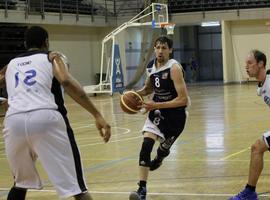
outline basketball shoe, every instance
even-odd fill
[[[139,187],[137,191],[131,192],[129,196],[129,200],[146,200],[146,196],[147,192],[146,187]]]
[[[256,192],[251,190],[247,188],[245,188],[245,189],[241,191],[241,192],[234,196],[228,199],[229,200],[258,200],[258,197]]]

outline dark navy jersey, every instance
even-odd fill
[[[174,99],[178,96],[177,92],[175,88],[173,80],[171,78],[171,69],[174,64],[180,64],[176,60],[170,59],[165,65],[158,69],[157,70],[154,63],[150,71],[150,80],[154,91],[153,100],[155,102],[163,102],[170,101]],[[172,135],[176,136],[182,132],[185,122],[186,117],[185,112],[185,106],[180,106],[182,107],[168,108],[156,110],[149,111],[149,119],[156,125],[157,125],[161,132],[164,133],[165,138]]]
[[[151,84],[153,88],[154,92],[153,101],[157,102],[161,102],[170,101],[177,97],[178,94],[177,93],[176,89],[175,89],[173,80],[171,79],[171,75],[170,70],[171,72],[171,67],[175,64],[179,64],[176,60],[172,59],[170,59],[165,65],[158,69],[156,69],[154,62],[153,65],[150,71],[150,78]]]

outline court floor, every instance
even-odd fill
[[[256,84],[251,83],[239,85],[188,85],[189,94],[193,103],[189,111],[189,116],[185,130],[173,146],[170,155],[164,162],[160,169],[150,173],[148,184],[149,200],[219,200],[226,199],[235,193],[239,192],[246,183],[247,179],[250,153],[249,147],[256,139],[261,137],[262,133],[269,129],[270,110],[256,94]],[[146,116],[141,114],[129,115],[122,112],[119,105],[119,96],[116,94],[112,96],[100,95],[91,98],[95,104],[112,126],[112,138],[108,144],[104,144],[100,138],[95,128],[93,118],[68,97],[66,99],[70,119],[82,156],[87,184],[95,200],[127,200],[129,192],[137,188],[138,174],[138,156],[142,140],[141,129]],[[1,136],[0,141],[0,199],[6,199],[8,188],[12,186],[13,182],[6,160],[4,152],[3,138]],[[44,185],[44,190],[38,191],[28,191],[27,200],[54,200],[58,199],[54,189],[39,163],[37,163]],[[260,178],[257,191],[260,195],[260,199],[270,199],[270,157],[266,152],[264,169]],[[156,156],[154,151],[152,156]]]

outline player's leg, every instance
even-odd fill
[[[27,140],[25,129],[25,114],[16,114],[9,117],[5,119],[4,124],[3,134],[5,145],[5,149],[7,157],[8,162],[14,178],[14,185],[9,192],[7,200],[24,200],[27,192],[27,188],[39,189],[42,187],[40,178],[36,169],[35,166],[36,155],[32,150]]]
[[[251,156],[249,172],[249,177],[248,184],[255,187],[257,184],[258,180],[263,168],[263,159],[264,151],[265,153],[268,149],[268,147],[265,142],[261,139],[259,139],[252,145],[251,150]]]
[[[71,128],[66,117],[63,117],[58,111],[50,110],[41,110],[43,111],[33,112],[28,121],[28,130],[32,137],[31,143],[32,143],[34,148],[38,155],[43,167],[48,175],[49,179],[54,186],[58,194],[62,198],[72,197],[78,195],[78,197],[88,198],[86,197],[90,195],[86,195],[82,194],[87,192],[87,188],[84,180],[83,173],[82,165],[78,148],[76,144],[72,129]]]
[[[185,110],[182,110],[178,115],[177,119],[176,121],[172,120],[170,120],[170,124],[167,124],[163,126],[166,127],[164,131],[165,140],[162,141],[159,146],[157,150],[157,154],[155,158],[151,161],[150,166],[150,171],[156,170],[157,169],[162,165],[162,161],[170,154],[170,149],[176,140],[180,135],[184,129],[186,120],[186,115]]]
[[[145,200],[147,191],[146,186],[149,172],[149,168],[151,159],[151,154],[156,138],[157,140],[157,135],[154,134],[149,132],[145,132],[144,134],[144,138],[141,149],[139,159],[139,178],[140,180],[138,184],[139,186],[138,190],[136,192],[132,192],[130,195],[129,199],[132,200]]]
[[[170,149],[172,145],[177,138],[177,137],[171,137],[164,140],[166,141],[161,142],[157,150],[157,154],[155,158],[151,161],[150,166],[150,171],[156,170],[157,169],[162,165],[162,161],[170,154]]]
[[[230,200],[239,200],[243,199],[256,200],[258,199],[256,192],[256,186],[260,175],[263,169],[263,156],[265,151],[269,150],[270,134],[270,132],[266,132],[268,133],[264,133],[263,138],[258,140],[252,145],[251,150],[251,157],[249,171],[249,175],[248,182],[245,188],[238,194],[233,197],[230,198]]]

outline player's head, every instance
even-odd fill
[[[25,45],[27,49],[34,48],[42,49],[47,50],[48,50],[49,46],[48,39],[48,32],[43,28],[39,26],[33,26],[29,28],[28,28],[26,32],[25,33]]]
[[[252,50],[251,52],[254,56],[254,58],[255,58],[257,63],[262,62],[262,63],[265,68],[267,60],[266,57],[266,55],[264,53],[260,51],[255,49],[256,50]]]
[[[246,70],[248,74],[250,77],[254,77],[258,78],[261,70],[262,69],[264,70],[266,65],[267,59],[266,60],[266,55],[262,52],[258,50],[254,49],[256,50],[249,51],[251,52],[248,54],[245,63],[246,61]]]
[[[170,57],[170,55],[172,52],[173,41],[169,38],[166,36],[161,36],[156,39],[154,48],[157,61],[157,62],[162,63],[167,62]]]
[[[174,48],[173,47],[173,41],[168,37],[164,35],[163,35],[159,37],[155,40],[155,47],[159,44],[167,44],[167,45],[169,48],[170,49]]]

